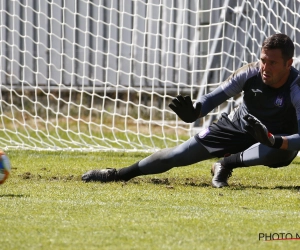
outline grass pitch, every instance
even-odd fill
[[[287,168],[271,169],[261,166],[235,170],[230,180],[230,188],[216,189],[211,187],[210,165],[214,161],[207,161],[187,167],[173,169],[168,172],[158,175],[138,177],[126,183],[83,183],[80,179],[81,174],[90,169],[110,167],[118,168],[129,165],[148,155],[141,153],[121,153],[103,152],[97,153],[63,152],[7,151],[13,167],[12,173],[7,182],[0,186],[0,199],[1,229],[0,249],[154,249],[290,249],[300,249],[300,240],[277,240],[267,241],[269,236],[276,239],[278,234],[281,238],[297,238],[300,234],[299,220],[300,216],[300,184],[299,180],[300,162],[299,157]]]

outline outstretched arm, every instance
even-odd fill
[[[251,63],[253,64],[248,64],[242,67],[236,71],[216,88],[215,90],[210,93],[200,97],[196,102],[197,104],[198,102],[202,103],[202,107],[200,117],[204,117],[206,115],[212,110],[224,102],[231,97],[235,96],[243,91],[244,85],[248,78],[258,73],[259,68],[255,63]]]
[[[190,97],[184,97],[180,95],[173,99],[169,106],[182,120],[189,123],[194,121],[198,118],[204,117],[211,111],[231,97],[235,96],[241,92],[246,81],[248,77],[257,74],[258,67],[254,67],[256,64],[248,64],[239,69],[235,72],[218,87],[210,93],[202,96],[192,105],[191,104]]]
[[[173,99],[169,106],[183,121],[187,123],[191,123],[197,120],[198,118],[203,117],[216,107],[225,101],[229,98],[225,93],[221,86],[216,89],[208,94],[203,96],[193,104],[189,95],[184,97],[180,95]]]
[[[221,104],[226,101],[229,97],[224,91],[222,86],[220,86],[218,87],[210,93],[200,97],[194,104],[195,107],[198,104],[196,103],[201,103],[202,105],[201,112],[198,118],[206,116],[208,113]]]

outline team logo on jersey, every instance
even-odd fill
[[[255,97],[259,92],[261,95],[262,91],[259,89],[251,89],[251,90],[254,94]]]
[[[278,97],[277,95],[276,101],[275,99],[274,105],[278,107],[282,107],[284,102],[284,100],[283,96],[279,95]]]

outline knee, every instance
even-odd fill
[[[174,153],[172,149],[172,148],[168,149],[163,149],[155,154],[156,158],[157,164],[162,165],[166,167],[173,166],[175,157]]]
[[[271,168],[275,168],[288,166],[294,159],[297,155],[299,153],[295,151],[283,150],[278,150],[274,151],[270,151],[272,152],[268,155],[269,163],[265,165]]]
[[[183,163],[184,165],[185,157],[182,157],[182,154],[177,152],[177,150],[173,148],[174,149],[170,148],[172,149],[166,149],[162,151],[162,154],[160,158],[160,163],[167,167],[175,167],[182,166]]]

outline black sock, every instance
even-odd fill
[[[222,165],[223,167],[228,169],[232,169],[240,167],[245,167],[245,165],[242,161],[241,158],[241,154],[243,153],[239,153],[235,154],[232,154],[226,157],[225,157],[219,161]]]
[[[142,175],[142,174],[138,166],[138,162],[128,167],[122,168],[118,170],[119,179],[122,180],[127,181],[137,176]]]

